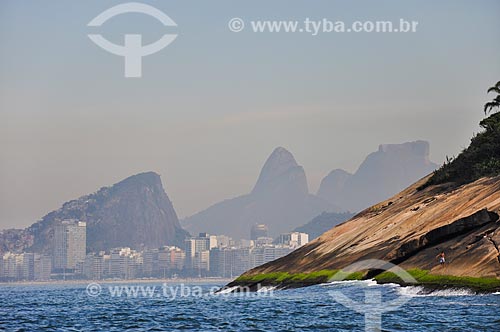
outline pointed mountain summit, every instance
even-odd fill
[[[254,188],[250,193],[220,202],[182,221],[184,227],[192,233],[207,232],[213,234],[226,234],[236,239],[249,238],[251,226],[257,223],[268,224],[270,236],[276,236],[281,233],[290,231],[296,227],[303,224],[324,211],[337,211],[334,205],[314,195],[309,194],[306,176],[303,167],[298,165],[292,154],[283,147],[278,147],[273,151],[264,164]]]
[[[153,172],[148,172],[132,176],[110,187],[103,187],[96,192],[65,203],[61,208],[48,214],[27,229],[27,233],[34,235],[34,243],[31,249],[37,252],[49,252],[51,248],[55,225],[63,219],[75,219],[87,222],[87,250],[96,252],[117,247],[126,247],[139,248],[143,247],[156,248],[165,245],[182,245],[184,238],[189,234],[181,228],[175,211],[170,200],[165,192],[159,175]]]
[[[282,147],[277,147],[272,153],[266,161],[262,169],[256,184],[251,193],[255,195],[264,194],[274,194],[290,192],[302,195],[307,195],[308,193],[307,181],[305,173],[302,167],[298,165],[293,156],[289,151]]]

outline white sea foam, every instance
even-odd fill
[[[394,283],[385,283],[381,284],[377,284],[380,286],[395,288],[397,288],[402,287],[398,284]]]
[[[341,285],[350,285],[369,286],[373,286],[377,285],[377,282],[375,280],[371,279],[369,280],[349,280],[335,281],[331,281],[320,285],[323,285],[321,286]]]
[[[277,289],[279,287],[275,286],[265,286],[260,288],[256,291],[259,292],[269,292]]]
[[[366,282],[366,286],[375,286],[380,285],[373,279],[368,280],[364,281]]]
[[[467,289],[454,288],[437,290],[428,290],[423,287],[419,286],[409,286],[403,287],[398,288],[399,293],[404,296],[429,297],[441,297],[464,296],[472,296],[477,294],[471,290]]]
[[[494,292],[496,293],[492,293],[492,295],[500,295],[500,292]]]
[[[216,294],[228,294],[232,292],[234,290],[238,288],[238,286],[232,286],[234,287],[229,287],[221,290],[215,293]]]

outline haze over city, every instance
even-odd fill
[[[500,3],[493,1],[468,2],[464,1],[374,2],[318,2],[313,8],[281,1],[265,4],[266,12],[239,2],[223,1],[216,8],[207,2],[151,2],[177,22],[178,39],[161,52],[143,59],[143,78],[131,81],[123,78],[123,59],[105,52],[92,44],[87,35],[92,29],[85,25],[96,15],[116,2],[89,1],[76,3],[63,1],[38,2],[3,1],[0,7],[0,41],[3,51],[0,56],[0,228],[26,227],[63,203],[140,172],[151,170],[161,174],[164,187],[180,217],[189,216],[218,201],[251,191],[264,161],[277,145],[286,147],[306,171],[310,192],[316,192],[321,179],[333,169],[341,167],[353,173],[367,155],[383,143],[399,143],[421,139],[431,142],[431,160],[440,163],[466,146],[481,117],[481,105],[489,99],[484,90],[497,78],[500,71],[498,38]],[[230,32],[226,24],[231,17],[283,19],[312,17],[348,20],[361,19],[406,19],[419,21],[418,32],[405,34],[325,34],[316,36],[276,33]],[[162,26],[147,17],[131,14],[114,18],[98,30],[119,44],[125,33],[142,33],[149,43],[162,34]]]

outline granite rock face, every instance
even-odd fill
[[[480,179],[474,182],[458,187],[452,183],[430,186],[422,190],[417,190],[431,177],[428,176],[389,199],[381,202],[361,212],[348,221],[333,228],[313,241],[284,257],[251,270],[245,274],[250,275],[281,271],[290,273],[319,271],[325,269],[340,269],[360,260],[369,259],[380,259],[398,264],[404,268],[418,268],[431,271],[432,274],[463,276],[500,278],[500,224],[499,220],[500,208],[500,176]],[[445,252],[448,263],[443,267],[438,264],[436,257],[441,251]]]
[[[170,200],[164,190],[159,175],[153,172],[148,172],[132,176],[110,187],[103,187],[96,192],[65,203],[60,209],[51,212],[30,227],[26,231],[34,236],[34,242],[30,250],[37,252],[49,252],[51,248],[55,225],[60,221],[66,219],[76,219],[87,222],[87,251],[94,251],[107,250],[117,247],[125,247],[140,248],[144,247],[155,248],[165,245],[182,245],[184,238],[189,234],[181,228],[175,211]]]

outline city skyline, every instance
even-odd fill
[[[201,233],[197,236],[192,236],[185,239],[183,248],[170,245],[165,245],[158,248],[133,248],[124,246],[98,252],[88,251],[86,246],[87,232],[86,223],[75,219],[65,219],[57,222],[54,228],[54,236],[50,245],[51,250],[50,254],[31,250],[20,252],[0,252],[0,282],[67,280],[86,280],[153,278],[200,277],[232,278],[241,274],[250,269],[280,258],[305,245],[309,242],[308,234],[294,231],[282,234],[276,240],[268,236],[266,224],[255,225],[249,231],[251,239],[233,239],[225,235],[211,235],[207,233]]]

